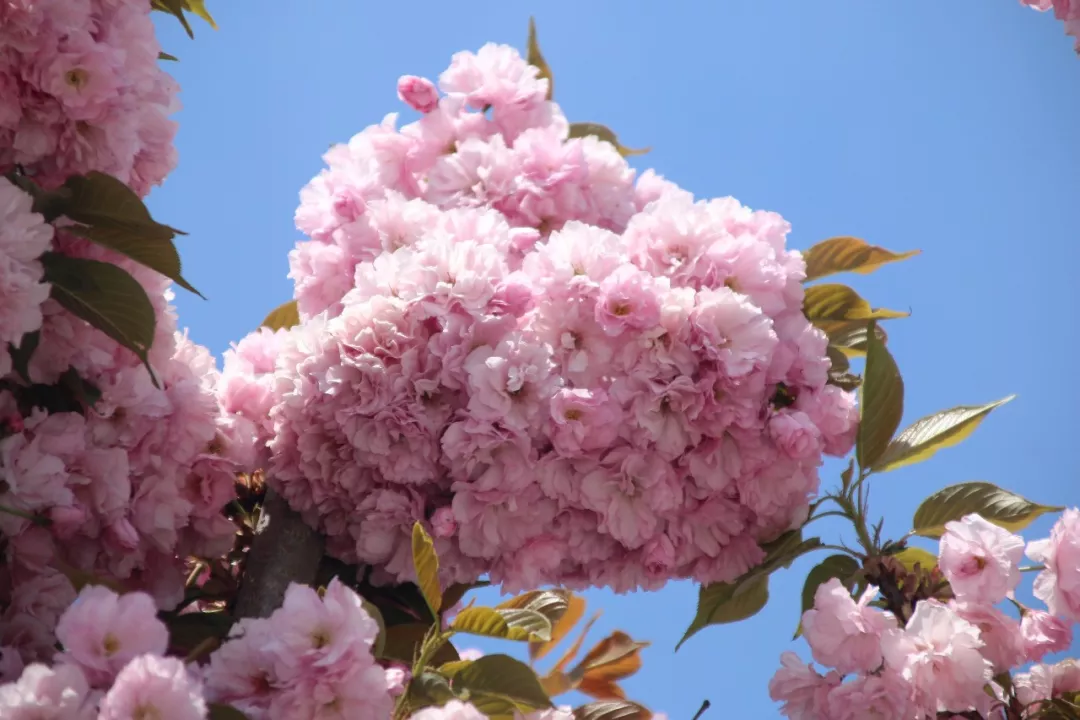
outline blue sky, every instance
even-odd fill
[[[268,310],[292,296],[286,255],[298,237],[292,221],[299,189],[322,168],[321,153],[400,106],[394,84],[400,74],[438,75],[454,52],[494,41],[523,46],[529,14],[536,15],[543,49],[555,72],[558,100],[571,120],[606,122],[627,145],[655,148],[635,165],[653,168],[702,197],[733,195],[752,207],[778,211],[793,223],[792,246],[803,249],[826,237],[849,233],[895,250],[923,249],[921,257],[851,281],[876,305],[912,310],[911,318],[890,324],[890,344],[908,384],[906,421],[951,405],[986,402],[1017,392],[1018,399],[992,416],[972,439],[925,464],[883,475],[873,482],[872,508],[888,512],[886,531],[902,535],[919,500],[945,484],[986,479],[1050,504],[1080,504],[1076,370],[1080,203],[1080,62],[1059,22],[1007,0],[924,2],[726,0],[708,3],[572,2],[377,3],[283,0],[254,3],[209,2],[222,29],[198,27],[191,43],[167,17],[161,21],[163,46],[182,60],[170,68],[183,86],[178,168],[150,199],[155,218],[191,233],[180,241],[186,275],[210,300],[180,294],[181,323],[217,354],[259,324]],[[705,697],[715,704],[708,717],[776,718],[766,687],[797,621],[799,592],[812,558],[774,576],[766,611],[739,625],[706,629],[674,655],[673,647],[695,612],[696,588],[681,582],[654,594],[589,593],[590,606],[605,612],[593,635],[618,627],[650,642],[643,671],[625,685],[632,696],[678,720],[688,720]],[[822,483],[834,483],[838,467],[827,465]]]

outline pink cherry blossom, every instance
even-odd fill
[[[945,533],[940,540],[939,563],[957,598],[974,602],[993,603],[1000,601],[1017,586],[1020,580],[1019,564],[1023,554],[1023,540],[977,515],[973,514],[945,524]]]
[[[912,716],[912,687],[904,680],[894,673],[886,671],[878,675],[863,675],[843,684],[833,687],[828,694],[828,714],[820,717],[827,717],[831,720],[862,720],[866,718],[874,718],[878,720],[910,720]]]
[[[1055,616],[1045,612],[1031,609],[1024,612],[1021,622],[1021,633],[1024,643],[1026,661],[1038,662],[1047,654],[1063,651],[1072,645],[1073,633],[1070,624]]]
[[[397,86],[398,97],[412,108],[422,113],[430,113],[438,106],[438,94],[434,83],[425,78],[408,75],[399,78]]]
[[[486,720],[486,716],[470,704],[456,700],[452,700],[440,707],[431,707],[423,709],[411,715],[411,720]]]
[[[61,664],[53,668],[40,664],[34,664],[26,667],[18,681],[0,686],[0,715],[7,720],[37,720],[41,718],[53,718],[57,720],[93,720],[98,717],[90,693],[88,684],[82,673],[76,666]]]
[[[1080,510],[1068,508],[1054,525],[1049,538],[1029,543],[1026,552],[1031,559],[1044,564],[1045,568],[1035,579],[1034,594],[1048,606],[1049,612],[1075,622],[1080,621]]]
[[[168,634],[164,624],[156,617],[156,607],[152,598],[144,593],[133,593],[120,596],[105,587],[93,585],[83,589],[74,603],[59,620],[57,627],[57,638],[63,646],[65,657],[80,667],[95,686],[107,684],[134,657],[145,654],[164,654],[168,643]]]
[[[183,662],[173,658],[164,658],[153,655],[141,655],[130,661],[116,677],[115,683],[102,699],[99,720],[131,720],[150,717],[162,720],[204,720],[207,716],[207,707],[197,680],[190,675]]]
[[[830,692],[840,684],[841,676],[834,672],[822,677],[810,666],[804,663],[793,652],[786,652],[781,655],[782,668],[774,675],[769,684],[770,697],[775,701],[782,703],[781,713],[791,720],[817,720],[827,716]]]
[[[881,649],[881,636],[896,625],[892,615],[868,606],[877,595],[878,589],[873,586],[868,587],[857,603],[839,579],[833,578],[818,587],[815,593],[814,607],[802,615],[803,630],[816,661],[844,673],[860,671],[869,672],[880,666],[882,660]]]

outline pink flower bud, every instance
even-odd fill
[[[438,104],[438,94],[434,84],[429,79],[409,75],[405,75],[398,80],[397,89],[399,98],[413,109],[425,114],[434,110]]]

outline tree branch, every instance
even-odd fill
[[[236,617],[267,617],[281,605],[289,583],[311,584],[315,579],[324,550],[324,542],[322,536],[306,524],[299,515],[290,508],[284,498],[271,489],[267,488],[259,521],[245,565],[235,608]]]

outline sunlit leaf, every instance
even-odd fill
[[[882,458],[903,416],[904,384],[894,359],[884,344],[871,332],[868,336],[868,351],[863,380],[861,404],[861,416],[856,445],[856,455],[860,468],[871,468]]]
[[[621,156],[626,157],[647,154],[651,148],[635,149],[628,148],[620,144],[615,133],[605,126],[597,123],[582,122],[571,124],[569,130],[569,138],[580,138],[593,136],[614,146]]]
[[[830,346],[837,349],[849,358],[865,356],[868,327],[868,322],[860,320],[852,321],[819,321],[814,324],[824,331],[829,339]],[[883,344],[887,344],[887,333],[878,323],[875,327],[875,333]]]
[[[914,571],[917,564],[923,570],[929,571],[937,566],[937,558],[931,553],[923,548],[912,546],[907,546],[893,555],[909,572]]]
[[[150,371],[148,353],[154,339],[156,320],[154,308],[142,285],[123,269],[109,263],[73,257],[51,252],[40,257],[45,271],[44,280],[52,285],[51,297],[72,313],[134,352]],[[151,370],[151,379],[157,383]]]
[[[535,67],[539,70],[538,77],[547,79],[549,84],[546,97],[549,101],[553,98],[554,84],[552,72],[542,53],[538,42],[535,22],[534,18],[530,18],[529,25],[528,43],[527,52],[527,61],[529,65]]]
[[[557,662],[552,671],[553,672],[561,672],[565,671],[569,664],[578,653],[588,633],[600,615],[598,614],[592,617],[584,626],[579,633],[578,637]]]
[[[714,583],[700,587],[697,613],[693,621],[677,645],[676,650],[691,637],[703,628],[712,625],[733,623],[749,618],[764,608],[768,600],[768,575],[761,575],[742,587],[742,592],[736,595],[741,586],[731,583]]]
[[[883,309],[875,309],[851,288],[840,284],[822,284],[806,288],[803,305],[804,314],[813,323],[896,318],[908,317],[909,313]]]
[[[640,650],[648,647],[649,643],[635,641],[624,632],[615,631],[596,645],[569,674],[572,681],[587,677],[619,680],[635,673],[641,668]]]
[[[564,639],[584,615],[586,604],[585,600],[580,596],[567,592],[567,608],[553,623],[550,641],[545,643],[530,643],[529,650],[530,659],[534,661],[541,659],[545,656]]]
[[[202,19],[214,29],[218,29],[215,21],[206,8],[204,0],[186,0],[186,9]]]
[[[590,703],[574,709],[575,720],[650,720],[653,716],[652,712],[639,704],[627,701],[608,701]]]
[[[438,558],[431,538],[420,522],[416,522],[413,527],[412,538],[412,550],[414,567],[417,578],[417,584],[425,600],[433,615],[437,617],[441,609],[442,597],[438,576],[439,568]]]
[[[546,641],[550,638],[551,626],[550,621],[538,612],[522,609],[496,609],[485,607],[472,607],[461,610],[455,617],[450,626],[451,631],[517,641]]]
[[[261,325],[275,331],[290,328],[299,324],[300,320],[298,310],[298,305],[296,300],[291,300],[279,306],[269,313]]]
[[[860,239],[852,237],[835,237],[816,244],[804,253],[807,281],[842,272],[854,272],[867,275],[885,264],[903,260],[919,254],[918,250],[901,253],[895,253],[880,247],[871,245]]]
[[[919,505],[913,519],[913,528],[917,535],[938,539],[945,531],[944,524],[961,519],[968,514],[977,513],[988,521],[1013,532],[1021,530],[1043,514],[1061,511],[1063,507],[1036,504],[1019,495],[986,482],[968,482],[947,487],[931,495]]]
[[[588,674],[580,680],[575,688],[579,692],[597,700],[618,700],[625,699],[625,693],[614,680],[602,677],[595,677]]]
[[[987,415],[995,409],[1012,400],[1016,396],[1010,396],[1001,400],[980,406],[959,406],[921,418],[900,433],[889,445],[884,454],[873,466],[874,471],[882,472],[895,469],[926,460],[939,450],[957,445],[971,435]]]

